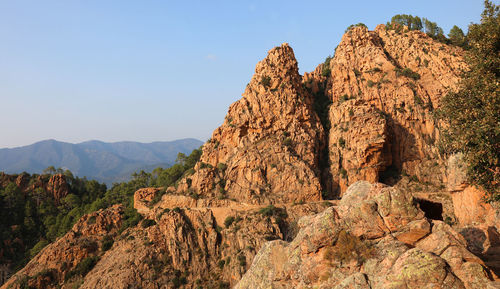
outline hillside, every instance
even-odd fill
[[[68,169],[78,176],[96,180],[110,185],[115,182],[127,181],[132,173],[142,170],[151,170],[159,166],[167,167],[175,163],[178,152],[186,154],[202,145],[201,141],[194,139],[184,139],[166,142],[141,143],[137,142],[123,142],[107,143],[99,141],[90,141],[74,144],[50,140],[43,141],[27,146],[5,149],[0,149],[0,171],[13,174],[24,172],[41,174],[44,169],[50,166]]]
[[[199,161],[171,186],[142,188],[134,192],[134,207],[144,219],[138,225],[119,230],[126,221],[123,205],[116,205],[83,216],[66,235],[46,247],[23,268],[12,276],[1,288],[281,288],[498,288],[500,269],[500,211],[496,204],[484,203],[485,192],[468,183],[461,154],[445,155],[439,149],[441,121],[433,115],[445,93],[458,87],[460,71],[466,67],[463,48],[444,44],[420,31],[394,30],[380,24],[371,32],[365,27],[354,27],[346,32],[332,56],[310,73],[300,76],[293,49],[285,43],[268,51],[268,55],[256,65],[256,69],[241,98],[230,106],[224,121],[203,147]]]

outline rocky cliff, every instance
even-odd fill
[[[49,288],[78,286],[85,288],[383,288],[493,288],[497,279],[500,242],[498,209],[481,201],[482,192],[466,184],[459,156],[446,157],[440,154],[437,145],[440,123],[432,116],[442,96],[457,84],[459,71],[464,67],[461,49],[439,43],[422,33],[386,30],[383,25],[371,31],[361,27],[352,28],[344,37],[332,57],[302,78],[292,49],[287,44],[271,49],[266,58],[257,64],[255,72],[240,100],[231,105],[224,121],[204,146],[200,162],[172,188],[143,188],[134,194],[134,207],[145,219],[137,226],[118,232],[122,208],[118,206],[83,217],[72,231],[44,250],[1,288],[22,288],[23,284],[38,288]],[[81,247],[89,241],[100,246]],[[475,214],[469,217],[463,210]]]
[[[255,204],[284,203],[321,200],[321,191],[319,162],[320,152],[325,144],[324,131],[312,106],[312,95],[302,86],[302,78],[298,71],[298,65],[291,47],[286,43],[269,51],[268,56],[257,64],[254,75],[247,86],[242,98],[231,105],[223,124],[215,130],[210,140],[204,146],[200,164],[187,185],[181,186],[183,190],[191,189],[205,197],[226,197],[243,202]]]
[[[462,59],[463,51],[459,48],[441,44],[419,31],[398,32],[386,29],[384,25],[380,25],[373,31],[369,31],[364,27],[354,27],[346,33],[335,51],[335,56],[304,77],[306,85],[320,98],[323,94],[330,99],[332,103],[328,111],[328,119],[331,126],[328,137],[330,169],[332,178],[330,189],[337,193],[344,192],[349,185],[359,180],[378,181],[385,177],[384,173],[390,171],[414,176],[420,181],[440,185],[445,181],[444,160],[440,157],[436,143],[439,138],[439,125],[433,116],[433,111],[439,107],[439,100],[451,89],[455,88],[461,71],[465,66]]]

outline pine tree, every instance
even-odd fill
[[[457,46],[464,47],[466,43],[466,38],[464,32],[458,26],[454,25],[450,31],[448,35],[449,39],[451,43],[452,44]]]

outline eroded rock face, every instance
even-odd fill
[[[334,122],[329,134],[330,153],[331,173],[334,178],[334,184],[338,184],[341,191],[345,191],[348,185],[358,180],[365,180],[371,182],[379,181],[380,173],[392,164],[391,145],[389,138],[389,133],[388,122],[381,111],[374,106],[360,103],[356,103],[356,100],[348,100],[330,110],[330,116]]]
[[[435,142],[439,137],[438,124],[432,115],[433,110],[439,106],[439,100],[450,89],[456,87],[461,69],[465,67],[462,58],[463,50],[436,42],[422,32],[412,31],[399,34],[392,30],[386,30],[384,25],[378,25],[374,32],[362,27],[353,28],[344,35],[330,62],[319,66],[315,71],[304,76],[304,83],[315,93],[325,94],[332,102],[329,111],[329,119],[331,126],[329,137],[330,160],[332,177],[332,190],[342,193],[351,184],[358,180],[379,181],[381,173],[389,167],[416,176],[420,181],[441,184],[445,181],[444,162],[439,156]]]
[[[66,180],[66,177],[62,174],[56,174],[51,176],[46,187],[46,190],[50,193],[51,193],[57,205],[59,205],[61,200],[69,194],[69,186]]]
[[[144,214],[149,211],[148,204],[150,202],[155,198],[160,191],[160,189],[156,188],[145,188],[137,190],[134,194],[134,207],[140,214]]]
[[[46,247],[28,263],[25,267],[10,278],[1,288],[26,288],[22,286],[30,286],[30,288],[56,288],[66,280],[67,288],[79,280],[73,280],[71,274],[85,259],[102,255],[102,241],[107,235],[111,238],[116,234],[121,225],[123,209],[121,204],[83,216],[69,232],[55,242]]]
[[[291,288],[295,287],[340,288],[486,288],[494,285],[491,280],[492,272],[487,269],[482,261],[467,250],[464,238],[443,222],[426,220],[422,211],[417,207],[409,193],[379,184],[372,185],[366,182],[358,182],[350,186],[338,207],[332,207],[317,215],[302,218],[299,223],[301,229],[295,239],[289,243],[282,241],[274,241],[265,244],[255,258],[251,267],[235,288]],[[349,242],[344,241],[347,235]]]
[[[248,203],[259,204],[300,201],[312,201],[321,199],[321,187],[319,177],[319,154],[324,144],[324,132],[318,118],[312,108],[312,97],[303,87],[293,51],[288,44],[284,44],[269,51],[268,56],[257,64],[254,75],[246,88],[242,98],[231,105],[223,124],[214,131],[211,139],[204,147],[198,172],[193,175],[190,186],[179,187],[186,190],[190,188],[207,197],[216,197],[222,195]]]
[[[288,210],[281,208],[244,205],[230,200],[196,199],[187,196],[167,194],[158,203],[152,204],[145,200],[139,200],[145,206],[143,213],[149,224],[126,230],[118,239],[110,250],[104,254],[94,269],[86,275],[80,288],[157,288],[161,285],[169,288],[181,284],[188,288],[205,287],[234,286],[248,269],[255,255],[266,241],[276,239],[284,239],[291,230],[288,224],[304,215],[322,211],[326,205],[322,203],[298,204]],[[147,189],[141,189],[136,194],[136,201],[141,195],[148,199]]]
[[[94,214],[96,227],[89,216],[83,217],[70,233],[45,249],[7,284],[12,284],[24,280],[36,288],[50,288],[59,283],[64,288],[75,286],[82,288],[227,288],[427,288],[490,288],[498,261],[499,235],[494,224],[485,227],[453,228],[441,220],[461,220],[458,204],[469,202],[460,192],[467,187],[453,162],[446,166],[434,143],[439,137],[438,124],[432,115],[442,95],[457,83],[459,70],[464,67],[461,49],[437,43],[421,32],[394,33],[380,26],[374,31],[356,27],[345,35],[332,60],[301,79],[292,49],[286,44],[270,50],[267,57],[259,63],[241,99],[232,104],[224,121],[204,147],[200,162],[177,185],[166,189],[144,188],[134,193],[134,207],[146,219],[119,235],[115,234],[120,218],[108,223],[105,210]],[[100,256],[100,260],[88,274],[63,280],[77,263],[89,256]],[[100,244],[105,235],[115,238],[113,246],[106,252],[81,248],[88,241]],[[386,177],[390,170],[407,177],[392,187],[377,182]],[[66,258],[72,260],[69,268],[56,265],[44,266]],[[417,194],[408,188],[425,184],[431,184]],[[329,197],[341,195],[342,200],[322,201],[322,193]],[[326,98],[333,102],[327,109],[317,105]],[[426,204],[441,206],[437,213],[425,208]],[[471,252],[489,259],[485,263]],[[444,190],[446,181],[451,194]],[[42,268],[50,268],[41,275]]]

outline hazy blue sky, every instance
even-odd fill
[[[482,0],[354,1],[213,1],[94,0],[80,1],[0,0],[0,147],[10,147],[30,144],[39,140],[53,138],[61,141],[78,142],[93,139],[108,141],[130,140],[147,142],[191,137],[206,140],[215,128],[221,124],[230,104],[239,98],[254,71],[255,64],[264,57],[269,49],[284,42],[290,43],[298,60],[301,73],[312,70],[333,52],[347,26],[354,23],[363,22],[371,29],[400,13],[418,15],[437,22],[447,32],[455,24],[466,31],[469,23],[479,21],[483,5]]]

